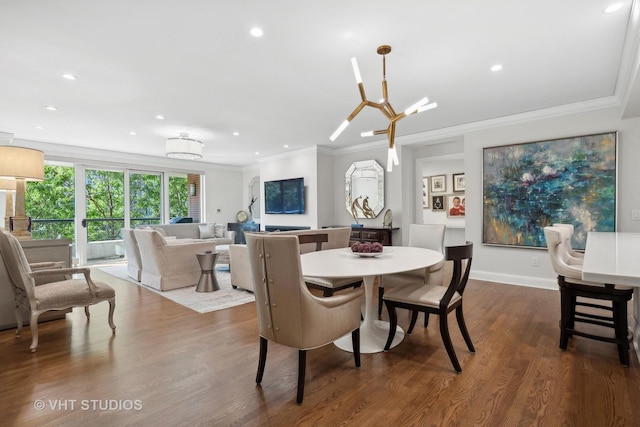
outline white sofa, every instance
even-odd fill
[[[207,251],[215,251],[215,243],[210,239],[206,241],[175,240],[168,242],[162,234],[156,230],[142,229],[135,229],[133,233],[139,249],[141,265],[141,277],[140,282],[145,285],[163,291],[194,285],[198,282],[201,272],[201,268],[195,254]]]
[[[226,225],[222,224],[206,223],[181,223],[177,224],[142,225],[135,228],[139,229],[150,228],[158,231],[166,237],[173,237],[177,239],[183,239],[204,240],[211,241],[217,245],[224,245],[234,243],[235,237],[235,231],[231,231],[227,229]]]

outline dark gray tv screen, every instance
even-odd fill
[[[264,202],[265,200],[265,214],[305,214],[304,178],[288,179],[273,181],[267,181],[264,183],[265,193]]]

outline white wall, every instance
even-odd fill
[[[239,210],[246,210],[248,203],[243,203],[247,200],[243,196],[243,182],[241,170],[231,170],[209,169],[205,168],[204,172],[205,178],[205,198],[204,202],[206,211],[206,222],[225,223],[236,222],[236,215]]]
[[[318,154],[315,146],[313,149],[301,150],[286,155],[260,160],[260,178],[262,183],[267,181],[303,177],[305,184],[305,214],[288,215],[264,213],[264,203],[261,204],[261,230],[266,226],[301,226],[313,228],[318,228]],[[261,185],[263,191],[264,185]]]
[[[467,211],[477,211],[478,215],[466,215],[466,238],[475,242],[473,277],[501,282],[543,287],[557,289],[555,278],[546,250],[485,246],[481,245],[482,239],[482,152],[484,147],[597,133],[618,130],[618,230],[640,232],[640,222],[631,220],[631,210],[640,208],[640,193],[636,188],[638,180],[635,176],[637,161],[640,157],[640,119],[620,120],[618,109],[608,109],[539,120],[468,133],[464,136],[465,146],[465,163],[467,195]],[[540,267],[531,266],[533,257],[540,258]]]

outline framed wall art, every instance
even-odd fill
[[[452,174],[453,186],[453,191],[456,192],[464,192],[465,190],[465,174],[463,173]]]
[[[575,228],[572,244],[576,249],[584,249],[588,231],[615,231],[616,225],[617,163],[617,132],[606,133],[494,147],[483,148],[483,244],[525,247],[546,248],[543,228],[554,223],[571,223]]]
[[[441,192],[445,192],[446,188],[446,175],[439,175],[437,176],[432,176],[431,179],[431,192],[434,193]]]
[[[431,197],[432,205],[432,211],[445,211],[445,196],[443,195],[435,195]]]
[[[423,177],[422,180],[422,194],[423,208],[429,208],[429,178],[427,177]]]
[[[450,194],[446,195],[447,207],[447,216],[451,218],[465,218],[465,196],[462,192],[457,194]]]

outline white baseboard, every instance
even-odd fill
[[[502,283],[513,285],[530,287],[554,290],[558,290],[558,286],[555,279],[542,278],[538,278],[527,276],[514,275],[483,271],[472,270],[469,277],[472,279]]]

